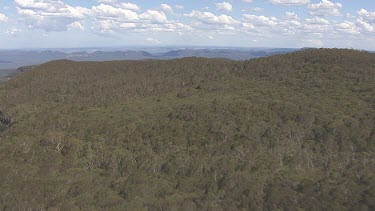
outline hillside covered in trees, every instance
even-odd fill
[[[287,54],[243,61],[235,61],[220,59],[188,58],[165,61],[148,60],[144,61],[77,62],[65,60],[55,61],[38,66],[0,85],[0,210],[52,209],[73,210],[304,210],[375,210],[375,54],[352,50],[326,49],[312,49]]]

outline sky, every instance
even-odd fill
[[[259,47],[285,47],[289,48],[312,47],[327,47],[375,50],[375,0],[228,0],[224,1],[207,0],[99,0],[0,0],[0,49],[45,48],[113,47],[120,46],[173,46],[177,45],[208,46]]]

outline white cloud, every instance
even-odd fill
[[[373,24],[371,24],[365,21],[361,18],[359,18],[355,21],[357,21],[358,25],[362,27],[365,31],[370,32],[375,32],[375,25]]]
[[[334,3],[328,0],[323,0],[319,3],[315,4],[309,4],[308,6],[309,12],[307,12],[311,15],[318,16],[341,16],[340,7],[341,9],[342,5],[341,3]]]
[[[115,32],[113,30],[117,28],[121,25],[121,23],[111,20],[105,20],[101,19],[103,20],[97,20],[92,28],[94,31],[100,34],[111,34]]]
[[[363,31],[368,32],[375,32],[375,12],[370,12],[362,8],[357,13],[359,16],[356,21],[358,26],[360,26],[361,27]]]
[[[185,14],[186,17],[189,17],[194,19],[195,20],[205,24],[210,24],[227,25],[238,24],[239,22],[234,19],[230,16],[226,15],[221,15],[217,16],[209,12],[205,12],[197,11],[193,10],[190,14]]]
[[[306,22],[306,23],[316,25],[327,25],[331,23],[327,20],[322,18],[316,17],[309,19],[307,17]]]
[[[286,18],[278,23],[278,27],[275,29],[273,29],[280,32],[277,32],[286,35],[291,36],[295,35],[299,33],[300,35],[300,28],[302,24],[301,23],[299,20],[299,18],[297,19],[294,17],[290,18],[292,19],[288,19]]]
[[[32,0],[15,0],[16,5],[18,13],[23,14],[39,16],[47,16],[51,18],[61,17],[68,18],[83,18],[84,16],[83,11],[84,13],[84,8],[80,7],[72,7],[63,3],[62,1],[56,1],[46,0],[42,1]]]
[[[355,16],[349,13],[346,13],[345,16],[347,19],[351,19],[356,18]]]
[[[174,12],[173,11],[173,8],[167,4],[161,4],[159,8],[161,8],[159,9],[170,13]]]
[[[165,23],[168,21],[166,15],[161,11],[151,10],[147,10],[146,12],[139,14],[133,11],[126,9],[118,8],[108,5],[106,5],[102,4],[98,6],[94,6],[92,10],[95,14],[94,18],[105,20],[113,20],[114,23],[118,22],[122,23],[126,23],[128,24],[131,23]],[[108,23],[110,22],[106,22],[100,21],[103,23],[105,27],[99,27],[104,29],[108,28]],[[122,24],[123,26],[126,25],[126,24]]]
[[[317,39],[306,39],[302,40],[304,47],[321,47],[323,46],[323,42],[321,40]]]
[[[119,2],[119,0],[98,0],[99,3],[108,4],[116,7],[119,8],[135,11],[140,11],[140,7],[138,5],[130,3],[127,3]]]
[[[165,22],[159,22],[163,21],[163,17],[158,23],[153,16],[151,12],[147,13],[139,15],[140,19],[136,22],[121,22],[117,20],[113,19],[114,20],[99,19],[95,25],[94,30],[100,34],[112,34],[126,30],[126,31],[139,32],[143,33],[148,32],[176,32],[178,33],[192,30],[193,29],[189,26],[179,22],[165,20]],[[148,20],[149,17],[152,20]]]
[[[223,3],[218,3],[216,4],[216,8],[221,11],[227,12],[231,12],[233,9],[232,5],[230,3],[226,2],[221,2]]]
[[[343,32],[353,34],[357,34],[361,33],[359,32],[357,27],[355,23],[348,21],[347,21],[337,24],[336,25],[337,30]]]
[[[136,4],[124,3],[128,0],[95,0],[95,5],[88,7],[72,6],[67,3],[72,1],[56,0],[13,0],[17,13],[11,16],[15,20],[24,22],[29,29],[44,29],[39,36],[50,31],[83,30],[99,34],[116,36],[123,32],[130,33],[143,33],[158,39],[158,32],[171,32],[175,35],[186,36],[194,35],[203,38],[210,38],[211,34],[217,42],[225,36],[231,36],[235,39],[247,36],[250,43],[254,38],[261,43],[268,38],[271,44],[278,43],[272,39],[283,41],[295,39],[300,43],[313,43],[314,47],[324,43],[328,44],[337,39],[344,43],[348,37],[355,37],[347,35],[354,35],[358,38],[358,42],[365,40],[374,40],[375,24],[375,12],[364,8],[357,11],[349,10],[345,12],[340,11],[343,6],[339,0],[269,0],[265,1],[275,5],[288,6],[306,5],[306,8],[297,8],[294,12],[290,11],[273,16],[264,16],[263,8],[255,7],[259,5],[248,4],[246,8],[239,8],[242,12],[232,16],[221,13],[234,11],[231,2],[260,2],[252,0],[224,0],[216,1],[207,12],[202,9],[194,10],[183,15],[175,14],[178,10],[183,11],[184,7],[188,7],[188,3],[180,5],[164,4],[151,8],[141,8]],[[21,30],[15,27],[6,30],[6,34],[14,36]],[[0,13],[0,22],[6,21],[8,17]],[[146,42],[157,44],[161,42],[151,39]],[[343,16],[338,19],[329,16]],[[215,14],[213,6],[219,11]],[[310,16],[303,18],[307,12]],[[215,37],[217,34],[224,35]]]
[[[161,43],[158,39],[152,38],[146,38],[145,41],[150,44],[160,44]]]
[[[7,31],[5,33],[12,36],[17,36],[15,35],[19,32],[22,32],[22,30],[15,27],[11,27],[13,28],[7,29]]]
[[[256,8],[252,8],[251,10],[256,12],[260,12],[264,11],[264,9],[259,7],[254,7]]]
[[[144,13],[140,14],[139,17],[140,19],[149,21],[153,23],[163,23],[167,22],[167,18],[165,14],[163,12],[159,11],[151,10],[149,10]]]
[[[120,8],[109,5],[103,4],[98,5],[100,6],[93,6],[91,12],[92,10],[92,14],[95,18],[100,19],[115,20],[123,22],[133,22],[139,20],[138,14],[137,13],[130,10]]]
[[[47,9],[52,5],[59,5],[63,4],[62,2],[58,1],[53,2],[53,1],[48,0],[44,1],[30,0],[15,0],[16,5],[22,8],[29,9],[33,9],[42,10]]]
[[[298,20],[299,18],[297,14],[293,12],[286,12],[285,17],[283,17],[287,20]]]
[[[82,20],[93,24],[92,29],[96,32],[103,34],[108,33],[113,33],[119,30],[160,31],[168,31],[188,29],[189,27],[183,24],[181,25],[177,22],[169,21],[163,11],[149,10],[142,13],[135,12],[140,9],[137,5],[129,3],[123,3],[117,0],[99,0],[100,4],[90,8],[74,7],[65,4],[59,0],[24,0],[15,0],[17,8],[18,14],[24,16],[24,22],[30,29],[37,28],[41,28],[47,31],[83,30]],[[169,5],[160,5],[166,10],[172,10]]]
[[[306,21],[302,26],[297,29],[298,33],[305,35],[306,33],[311,34],[318,34],[322,35],[324,33],[327,35],[333,32],[333,28],[332,25],[328,24],[326,24],[320,20],[321,21],[310,19],[306,19]]]
[[[58,0],[53,1],[51,0],[46,0],[42,1],[38,0],[15,0],[16,8],[18,14],[24,17],[23,21],[30,28],[40,28],[44,29],[48,31],[64,31],[68,29],[67,26],[72,23],[84,18],[86,14],[89,10],[85,8],[81,7],[72,7],[63,3],[62,1]]]
[[[357,12],[359,16],[366,20],[370,22],[375,22],[375,12],[369,12],[366,10],[362,8],[362,9]]]
[[[243,16],[245,20],[249,23],[253,24],[254,26],[263,27],[269,27],[276,26],[277,24],[277,18],[273,17],[260,16],[254,15],[244,14]]]
[[[175,8],[178,9],[184,9],[184,6],[180,5],[175,5]]]
[[[247,31],[252,30],[256,29],[255,28],[255,26],[251,23],[242,23],[242,25],[243,29]]]
[[[8,17],[1,13],[0,14],[0,22],[4,22],[8,20]]]
[[[163,4],[156,10],[148,10],[142,13],[138,13],[125,9],[109,5],[102,4],[95,7],[91,10],[96,12],[91,15],[95,21],[92,28],[97,33],[105,35],[110,34],[114,34],[118,32],[127,31],[144,33],[147,32],[175,32],[177,33],[192,30],[191,26],[184,24],[177,21],[168,20],[167,15],[162,11],[169,11],[173,12],[173,9],[169,5]]]
[[[140,11],[140,7],[135,4],[129,3],[121,3],[116,6],[118,6],[122,7],[121,8],[130,10],[135,11]]]
[[[84,28],[80,22],[79,21],[75,21],[77,22],[74,22],[70,24],[67,26],[68,30],[84,30]]]
[[[120,23],[119,26],[124,29],[136,29],[138,25],[139,24],[133,23]]]
[[[96,0],[100,3],[102,3],[111,4],[118,3],[118,0]]]
[[[270,2],[270,3],[278,5],[304,5],[310,3],[310,0],[269,0]]]
[[[122,29],[129,29],[134,31],[135,32],[175,32],[180,33],[192,30],[192,29],[190,26],[177,22],[170,21],[166,23],[139,23],[132,26],[128,25],[129,28],[124,28],[123,24],[122,27],[121,25]]]
[[[92,13],[96,15],[94,16],[97,18],[119,19],[122,21],[134,21],[139,19],[137,13],[127,9],[119,8],[109,5],[101,4],[98,6],[93,6],[92,9]]]

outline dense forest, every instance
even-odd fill
[[[361,51],[337,49],[310,49],[292,53],[242,61],[219,59],[187,58],[164,61],[149,60],[141,61],[81,62],[63,60],[49,62],[22,73],[0,85],[0,210],[104,210],[375,210],[375,54]]]

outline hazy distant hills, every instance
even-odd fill
[[[143,51],[118,51],[112,52],[96,51],[92,53],[82,52],[73,53],[69,54],[66,54],[65,58],[76,61],[102,61],[121,60],[138,60],[151,58],[154,56],[153,55],[147,52]]]
[[[225,58],[235,60],[245,60],[253,58],[261,57],[292,52],[299,49],[280,48],[270,49],[254,49],[248,50],[226,49],[195,49],[185,48],[183,49],[171,50],[166,52],[156,53],[150,53],[146,51],[140,50],[114,51],[99,51],[89,52],[85,51],[75,52],[67,52],[47,50],[43,51],[21,51],[17,50],[7,51],[0,51],[0,69],[14,69],[23,66],[39,64],[54,60],[67,59],[75,61],[100,61],[123,60],[132,60],[155,59],[161,60],[188,57],[222,58]]]
[[[298,49],[280,49],[260,50],[256,50],[248,51],[238,50],[216,49],[203,49],[199,50],[191,49],[185,49],[181,50],[178,50],[170,51],[166,53],[161,56],[163,58],[173,58],[194,57],[217,58],[225,58],[235,60],[247,60],[253,58],[268,56],[278,54],[282,54],[291,52],[296,50]]]

